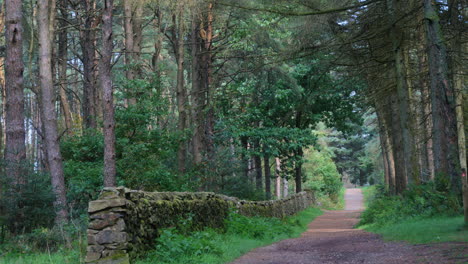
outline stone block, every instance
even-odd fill
[[[97,200],[89,202],[88,214],[89,213],[93,213],[94,212],[101,211],[108,208],[119,207],[125,206],[127,200],[119,198],[117,199],[101,200]]]
[[[91,263],[96,261],[100,259],[101,257],[101,252],[87,252],[87,254],[85,258],[85,262],[87,263]]]
[[[118,221],[119,220],[118,216],[114,215],[111,215],[107,218],[99,219],[95,219],[90,222],[88,227],[91,229],[97,230],[101,230],[107,227],[115,225]],[[122,220],[123,222],[123,219],[119,219]]]
[[[120,213],[108,212],[101,212],[99,213],[91,214],[90,219],[109,219],[114,220],[120,218],[122,218],[124,215]]]
[[[96,242],[101,245],[115,243],[122,243],[127,242],[127,233],[123,232],[119,232],[111,230],[103,230],[96,235]]]

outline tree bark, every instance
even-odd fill
[[[5,132],[4,128],[5,114],[5,78],[5,59],[4,57],[0,57],[0,96],[1,100],[0,109],[0,159],[4,159]],[[0,5],[0,28],[4,29],[5,27],[5,3],[2,3],[2,5]],[[3,169],[1,169],[0,173],[4,173]],[[2,189],[2,188],[1,184],[0,187],[0,193]]]
[[[463,105],[466,104],[466,98],[464,98],[464,89],[463,91],[465,80],[463,63],[464,55],[468,50],[468,44],[463,42],[463,31],[460,29],[452,39],[451,46],[453,54],[450,62],[451,66],[453,83],[456,103],[456,112],[457,132],[459,152],[459,159],[461,170],[462,193],[463,197],[464,217],[465,225],[468,226],[468,186],[466,145],[465,124],[466,121],[463,110]],[[460,21],[459,17],[463,17],[463,16],[458,8],[459,0],[449,0],[450,12],[450,25],[455,28],[463,29],[465,23]]]
[[[60,0],[59,4],[59,8],[62,19],[60,21],[60,31],[58,35],[58,59],[59,81],[60,85],[59,90],[60,99],[67,132],[67,134],[72,135],[74,130],[72,130],[73,124],[70,106],[66,93],[68,80],[67,79],[67,55],[68,51],[67,24],[67,2],[64,0]]]
[[[56,223],[60,224],[67,222],[68,216],[66,205],[66,194],[62,160],[60,149],[55,108],[55,101],[52,68],[52,46],[54,33],[53,28],[55,16],[55,0],[38,0],[38,14],[39,36],[39,64],[40,82],[42,105],[42,112],[44,128],[44,136],[47,152],[47,158],[51,177],[52,187],[56,197],[54,204],[56,212]]]
[[[300,158],[301,159],[300,161],[296,161],[295,166],[295,177],[296,193],[298,193],[302,191],[302,162],[303,152],[302,148],[299,148],[296,153],[296,158]]]
[[[22,6],[22,1],[18,0],[5,1],[5,37],[6,47],[5,70],[5,125],[6,139],[5,152],[6,170],[8,177],[12,182],[12,184],[23,183],[23,176],[21,168],[25,165],[26,154],[25,139],[24,112],[24,103],[23,80],[24,63],[22,58],[23,52],[22,43],[23,45]]]
[[[276,181],[275,188],[275,192],[277,199],[281,199],[282,198],[281,193],[281,178],[280,174],[281,170],[281,162],[279,158],[275,158],[275,175]]]
[[[95,55],[96,51],[95,42],[96,37],[95,34],[96,19],[94,14],[95,10],[95,0],[81,0],[82,7],[84,12],[84,18],[82,22],[84,27],[80,33],[80,43],[82,50],[83,76],[84,81],[83,92],[83,116],[85,128],[96,129],[97,125],[96,118],[97,114],[95,102],[96,94],[96,80],[94,72],[95,72]]]
[[[133,6],[134,0],[123,0],[124,12],[124,21],[125,43],[125,57],[126,75],[127,81],[133,80],[135,76],[134,71],[133,59],[134,45],[133,19]],[[133,91],[127,91],[129,97],[124,99],[126,100],[126,105],[136,105],[136,99]]]
[[[4,143],[5,137],[4,133],[5,133],[4,129],[5,111],[4,112],[5,103],[5,59],[4,57],[0,57],[0,96],[1,100],[0,109],[0,159],[4,159]],[[3,2],[1,6],[0,4],[0,28],[3,29],[5,28],[5,5]],[[0,173],[4,173],[3,169],[1,169]],[[2,189],[2,188],[1,184],[0,187],[0,193]]]
[[[257,139],[254,145],[254,152],[256,152],[254,156],[253,156],[255,167],[255,177],[256,189],[258,190],[262,190],[263,188],[263,177],[261,160],[260,151],[260,143]]]
[[[391,112],[392,118],[391,125],[392,123],[391,136],[391,143],[394,163],[395,167],[395,193],[400,194],[406,189],[407,185],[407,180],[405,166],[405,159],[403,147],[403,141],[400,124],[401,125],[398,109],[398,100],[397,95],[392,95],[390,101],[391,99]]]
[[[193,123],[194,129],[193,127],[192,143],[194,162],[195,165],[200,165],[202,161],[202,140],[204,132],[203,128],[204,128],[203,124],[204,120],[203,115],[204,94],[201,87],[200,60],[200,52],[201,54],[200,45],[201,40],[199,36],[200,32],[199,21],[197,16],[193,14],[192,21],[191,43],[192,49],[191,51],[192,55],[192,95]]]
[[[266,200],[270,200],[271,198],[271,174],[270,161],[269,156],[265,154],[264,157],[264,166],[265,184],[265,188]]]
[[[453,88],[448,78],[448,67],[446,46],[444,42],[439,16],[436,10],[434,9],[432,0],[424,0],[424,16],[427,41],[428,59],[430,78],[431,99],[432,105],[433,131],[432,130],[435,177],[448,177],[453,192],[460,193],[461,189],[459,152],[458,148],[457,129],[455,107],[455,96]]]
[[[395,133],[401,133],[401,146],[403,153],[403,164],[401,164],[404,168],[404,175],[399,175],[402,177],[406,177],[405,181],[415,182],[417,177],[417,171],[415,172],[412,168],[411,160],[414,154],[413,147],[414,142],[409,129],[410,114],[409,107],[409,102],[407,80],[405,65],[403,54],[403,46],[402,42],[406,39],[404,35],[397,25],[397,5],[395,0],[387,0],[387,6],[391,23],[392,24],[391,33],[392,44],[394,65],[395,65],[396,87],[398,98],[398,112],[400,125],[399,127],[400,131],[392,131]]]
[[[104,187],[112,187],[116,186],[116,164],[115,157],[116,159],[115,148],[115,124],[113,100],[113,90],[111,76],[111,63],[113,43],[112,42],[112,20],[113,0],[104,0],[104,8],[102,14],[102,46],[99,72],[101,88],[103,92],[103,102],[104,121],[103,119],[104,127]]]
[[[172,43],[174,43],[174,52],[176,57],[177,67],[177,78],[176,91],[178,111],[178,129],[181,134],[185,133],[187,121],[187,112],[186,108],[187,104],[187,92],[185,87],[184,66],[184,58],[185,54],[184,41],[185,30],[183,17],[184,13],[184,5],[180,3],[177,9],[177,15],[173,15],[173,23],[174,29],[172,35]],[[180,174],[184,174],[186,170],[187,144],[185,140],[180,140],[178,148],[178,168]]]
[[[288,181],[286,177],[284,177],[282,178],[283,184],[283,198],[284,198],[288,197],[289,193],[289,185]]]

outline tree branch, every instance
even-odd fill
[[[296,12],[277,10],[266,8],[257,8],[253,7],[241,6],[233,4],[221,2],[217,4],[253,11],[258,11],[271,13],[283,15],[288,16],[304,16],[321,15],[325,14],[342,12],[351,9],[353,9],[368,5],[377,2],[382,1],[380,0],[371,0],[364,2],[354,5],[338,8],[324,10],[305,12]]]

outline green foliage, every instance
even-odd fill
[[[166,191],[183,189],[184,177],[178,178],[175,166],[174,168],[177,147],[179,140],[186,139],[186,135],[178,133],[173,133],[169,130],[160,128],[155,121],[162,116],[167,114],[167,100],[162,97],[160,88],[160,81],[156,76],[150,76],[144,79],[131,80],[121,79],[119,83],[123,88],[133,96],[137,96],[138,103],[127,107],[117,107],[115,115],[116,119],[116,139],[117,163],[119,178],[125,186],[134,189]]]
[[[89,201],[96,198],[102,187],[103,152],[104,146],[102,134],[97,131],[90,131],[83,135],[68,137],[61,141],[61,150],[64,161],[64,172],[67,189],[67,199],[70,205],[73,214],[77,216],[85,213]]]
[[[39,251],[32,252],[22,251],[12,251],[8,250],[5,246],[0,245],[0,264],[32,264],[30,263],[39,264],[77,264],[82,263],[85,243],[80,240],[73,243],[72,248],[74,249],[68,249],[63,247],[59,248],[56,252],[51,252],[46,248]]]
[[[194,232],[188,235],[179,232],[174,228],[162,230],[160,236],[156,241],[156,249],[148,254],[147,259],[156,259],[163,263],[169,263],[173,260],[178,258],[182,255],[189,256],[194,258],[199,257],[204,254],[221,254],[220,249],[218,244],[219,236],[213,229],[207,229],[203,231]]]
[[[294,225],[299,225],[299,222],[292,222],[288,221],[284,222],[277,218],[252,217],[248,217],[240,215],[232,212],[226,220],[227,234],[238,235],[248,238],[257,239],[269,239],[273,238],[279,234],[285,234],[289,236],[292,234]]]
[[[454,242],[452,241],[468,242],[468,230],[462,226],[464,226],[464,220],[462,216],[455,217],[441,216],[437,216],[433,218],[422,218],[406,219],[403,221],[383,226],[365,226],[364,228],[369,231],[377,233],[382,235],[384,239],[392,241],[397,240],[403,240],[412,243],[419,244],[423,243]]]
[[[314,208],[309,208],[294,216],[280,220],[275,218],[247,217],[233,213],[226,219],[226,230],[207,229],[186,234],[175,228],[164,229],[157,241],[156,248],[143,259],[136,262],[139,264],[166,263],[227,263],[256,247],[263,246],[282,239],[297,236],[305,230],[307,226],[313,219],[321,214],[321,210]]]
[[[385,195],[384,187],[379,187],[377,191],[374,199],[370,201],[367,209],[362,213],[361,218],[360,225],[367,225],[371,224],[377,226],[382,226],[403,221],[413,218],[424,218],[438,216],[454,216],[462,213],[461,201],[458,197],[449,192],[441,192],[436,189],[434,183],[431,182],[423,185],[412,186],[400,196],[391,196]]]
[[[55,215],[53,204],[55,198],[52,191],[49,175],[37,172],[28,172],[26,169],[26,173],[22,175],[25,182],[14,184],[3,174],[0,178],[2,186],[8,186],[8,188],[2,188],[0,195],[0,243],[4,241],[5,229],[7,229],[14,234],[29,232],[37,228],[43,227],[47,228],[53,226]]]
[[[359,124],[347,123],[348,129],[345,133],[339,131],[335,129],[325,135],[329,148],[333,153],[332,158],[335,163],[340,174],[348,177],[351,183],[363,186],[370,181],[383,183],[383,167],[381,154],[380,143],[376,134],[375,121],[376,115],[365,115],[365,120],[364,124]]]
[[[121,79],[119,84],[127,88],[132,87],[131,91],[132,95],[138,94],[138,104],[127,107],[116,107],[116,156],[118,184],[134,189],[167,191],[188,189],[186,182],[188,176],[178,177],[174,165],[178,141],[185,136],[160,129],[155,123],[155,119],[165,113],[166,102],[161,96],[157,87],[158,81],[152,77],[145,79],[133,80],[127,84],[126,79]],[[77,135],[65,138],[61,143],[61,149],[64,160],[64,169],[67,188],[67,197],[74,215],[84,214],[89,201],[96,198],[102,187],[103,153],[104,146],[102,132],[89,130],[82,135]],[[151,96],[143,96],[152,92]]]
[[[331,156],[326,147],[327,146],[322,146],[322,152],[314,148],[308,149],[305,153],[306,160],[304,167],[307,179],[305,185],[308,188],[315,191],[317,197],[323,196],[327,196],[335,203],[337,203],[339,199],[339,194],[342,188],[341,175],[339,174],[335,165],[331,158]]]

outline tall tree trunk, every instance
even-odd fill
[[[268,155],[266,153],[264,156],[264,166],[265,184],[265,188],[266,200],[270,200],[271,198],[271,175],[270,160]]]
[[[431,99],[430,101],[429,81],[430,77],[428,73],[427,55],[424,42],[426,38],[424,28],[420,27],[418,36],[420,44],[418,46],[418,76],[420,92],[421,91],[419,112],[421,117],[420,131],[421,145],[422,164],[423,170],[422,169],[423,180],[427,181],[434,180],[434,159],[432,151],[433,147],[431,134],[432,130]]]
[[[101,88],[103,92],[104,130],[104,187],[112,187],[116,186],[116,170],[115,137],[115,124],[113,100],[113,90],[111,76],[111,63],[113,43],[112,42],[112,20],[113,0],[104,0],[104,8],[102,14],[102,46],[99,72]]]
[[[428,82],[429,76],[427,70],[427,57],[425,52],[421,55],[420,62],[420,68],[421,96],[421,108],[420,110],[423,117],[423,142],[424,146],[423,149],[425,152],[425,163],[427,163],[427,168],[428,180],[434,180],[435,176],[434,160],[433,149],[433,141],[432,136],[433,124],[432,120],[430,92]]]
[[[55,101],[52,71],[52,46],[54,33],[53,28],[55,16],[55,0],[38,0],[39,49],[39,64],[40,82],[42,105],[42,112],[44,128],[44,136],[47,152],[48,161],[51,177],[52,187],[56,197],[54,204],[57,213],[56,218],[56,223],[59,224],[66,222],[68,217],[66,206],[66,191],[63,170],[62,157],[60,152],[59,137],[57,129],[57,124],[55,108]]]
[[[96,37],[95,32],[96,21],[95,16],[95,0],[81,0],[81,2],[85,15],[83,23],[84,28],[80,33],[80,43],[82,50],[83,76],[84,81],[83,94],[83,116],[85,128],[97,129],[97,125],[96,118],[97,114],[95,101],[96,95],[96,81],[94,71],[95,73],[95,55],[96,51],[95,42]]]
[[[289,193],[289,185],[288,181],[286,177],[284,177],[282,178],[283,184],[283,198],[284,198],[288,197]]]
[[[212,161],[214,157],[214,111],[212,103],[212,91],[213,77],[212,73],[213,55],[213,36],[214,38],[213,23],[214,19],[213,12],[213,1],[209,1],[206,14],[205,28],[201,31],[202,43],[201,66],[201,76],[203,95],[204,93],[203,111],[206,112],[204,126],[204,143],[207,160]]]
[[[281,178],[280,174],[281,170],[281,162],[279,158],[275,158],[275,176],[276,180],[275,187],[275,192],[277,199],[281,199],[282,198],[281,193]]]
[[[394,171],[393,156],[391,144],[388,132],[388,126],[385,119],[384,120],[385,113],[381,113],[381,106],[376,107],[376,111],[378,119],[380,142],[382,153],[385,171],[385,183],[390,193],[394,193],[395,187],[394,182],[395,178]]]
[[[439,18],[438,12],[434,9],[432,0],[424,0],[424,10],[427,44],[431,94],[432,109],[433,127],[432,135],[433,141],[434,164],[436,177],[449,177],[452,190],[460,194],[461,187],[459,155],[458,146],[455,105],[455,94],[448,78],[448,72],[447,53]]]
[[[4,113],[5,99],[5,64],[4,66],[5,61],[4,57],[0,57],[0,102],[1,100],[0,109],[0,159],[4,158],[3,153],[4,155],[4,138],[5,140],[4,131],[4,121],[5,115],[4,117],[5,111]],[[5,28],[5,12],[4,7],[5,9],[5,5],[3,2],[1,6],[0,4],[0,28],[3,29]],[[2,187],[0,184],[0,192],[1,194]],[[0,173],[4,173],[2,168],[0,172]]]
[[[258,190],[262,190],[263,188],[263,183],[262,179],[263,177],[262,170],[261,157],[259,153],[260,153],[261,146],[260,145],[259,140],[256,140],[255,144],[254,145],[254,152],[256,152],[257,153],[253,156],[255,168],[255,177],[256,189]]]
[[[24,108],[23,76],[24,66],[22,56],[23,33],[22,18],[22,1],[18,0],[5,1],[5,36],[6,48],[5,71],[5,119],[6,141],[5,151],[6,171],[13,184],[25,182],[22,180],[23,174],[21,168],[25,165],[26,153],[25,141]]]
[[[465,81],[464,72],[465,67],[463,67],[464,54],[467,54],[468,48],[468,44],[463,42],[463,35],[464,21],[459,18],[464,16],[462,15],[458,7],[461,4],[459,0],[449,0],[450,14],[450,25],[456,29],[459,28],[451,42],[451,47],[454,55],[451,56],[451,61],[450,61],[452,73],[453,83],[456,101],[456,114],[457,130],[459,153],[459,159],[461,170],[462,192],[463,198],[465,226],[468,226],[468,189],[467,166],[466,144],[465,125],[466,120],[463,111],[463,105],[467,103],[463,89]]]
[[[387,0],[387,6],[392,27],[391,32],[394,66],[395,64],[396,88],[398,99],[398,113],[400,125],[399,126],[399,131],[392,131],[395,133],[401,133],[401,137],[402,141],[400,142],[403,153],[402,165],[404,174],[399,176],[407,178],[403,180],[414,182],[418,174],[412,171],[411,160],[414,154],[413,147],[414,143],[411,136],[409,128],[410,115],[409,108],[409,103],[406,71],[404,61],[403,52],[403,45],[402,41],[406,38],[402,32],[398,27],[397,22],[397,7],[396,0]]]
[[[70,105],[66,94],[68,81],[67,78],[67,54],[68,50],[67,23],[67,1],[63,0],[60,0],[59,5],[60,13],[62,18],[59,23],[60,27],[59,37],[58,44],[58,56],[59,84],[60,82],[59,92],[61,104],[65,121],[66,130],[69,135],[73,134],[72,126],[73,123],[71,114]]]
[[[176,56],[177,66],[177,83],[176,88],[178,111],[179,116],[178,121],[178,130],[183,134],[185,133],[187,121],[187,113],[186,109],[187,103],[187,94],[185,86],[184,69],[184,57],[185,53],[184,44],[184,37],[185,33],[184,22],[184,6],[181,2],[178,7],[177,14],[173,16],[173,21],[174,29],[173,34],[174,52]],[[180,174],[184,174],[186,170],[187,145],[186,140],[180,140],[178,148],[178,167]]]
[[[298,193],[302,191],[302,162],[303,152],[302,148],[299,148],[296,153],[296,159],[299,158],[300,160],[295,163],[295,179],[296,189],[296,193]]]
[[[249,178],[249,160],[248,155],[246,155],[248,148],[248,142],[247,137],[244,137],[244,136],[240,138],[242,151],[241,152],[241,165],[243,172],[242,171],[243,180],[246,182],[248,182]]]
[[[134,44],[133,21],[133,6],[134,0],[123,0],[124,12],[124,21],[125,43],[125,54],[126,76],[127,80],[129,81],[133,80],[135,76],[134,69],[133,60]],[[133,91],[126,91],[130,93],[128,94],[129,98],[125,98],[127,105],[136,105],[136,99]]]
[[[407,185],[407,180],[405,166],[405,159],[403,147],[403,141],[400,124],[401,125],[398,109],[398,100],[397,95],[392,95],[390,100],[391,100],[392,121],[390,123],[392,124],[391,135],[392,135],[391,140],[392,151],[394,158],[393,157],[395,168],[395,193],[400,194],[406,189]]]
[[[193,15],[192,20],[191,44],[192,48],[192,91],[191,98],[192,96],[193,122],[193,127],[192,144],[194,161],[195,165],[200,165],[202,161],[202,140],[204,132],[203,128],[204,128],[203,124],[204,120],[203,115],[204,94],[201,85],[200,62],[200,43],[201,41],[199,36],[200,34],[199,20],[197,15]]]
[[[135,76],[137,79],[142,77],[141,69],[143,69],[138,65],[140,60],[142,46],[143,36],[143,29],[142,20],[144,1],[135,1],[135,5],[134,12],[132,20],[133,32],[134,36],[133,45],[133,54],[132,52],[133,59],[133,63],[137,64],[134,70]]]

